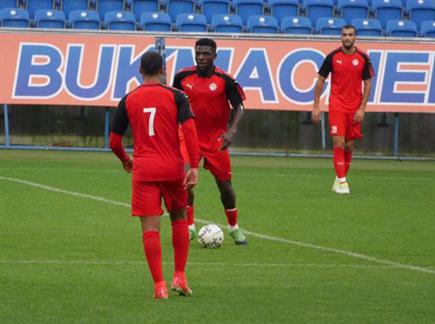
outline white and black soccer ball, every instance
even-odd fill
[[[198,240],[201,246],[207,248],[218,248],[223,244],[224,238],[224,234],[221,228],[218,226],[214,224],[209,224],[204,226],[199,230],[198,235]]]

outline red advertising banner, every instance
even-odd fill
[[[46,33],[8,30],[0,32],[0,59],[2,63],[0,67],[0,103],[11,104],[30,104],[93,106],[115,106],[123,95],[141,83],[139,68],[141,54],[154,48],[155,36],[136,33],[125,34],[60,32]],[[254,39],[229,37],[216,39],[218,46],[218,57],[215,63],[234,76],[243,87],[247,95],[246,108],[266,110],[311,110],[314,90],[317,74],[325,56],[340,45],[340,39],[306,39],[296,38]],[[435,42],[424,41],[394,42],[381,42],[357,40],[357,46],[369,53],[376,73],[367,110],[382,112],[435,112]],[[175,72],[184,67],[194,65],[194,38],[183,38],[165,37],[168,84],[171,83]],[[328,109],[329,81],[322,94],[322,109]]]

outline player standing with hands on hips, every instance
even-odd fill
[[[342,46],[327,55],[318,73],[318,79],[315,88],[312,121],[317,124],[320,120],[320,114],[319,103],[324,84],[327,77],[331,72],[331,92],[329,100],[329,117],[330,133],[333,143],[333,159],[336,176],[332,189],[335,193],[344,194],[350,194],[350,189],[346,177],[351,164],[354,140],[362,138],[361,124],[364,118],[365,111],[371,88],[371,79],[374,75],[372,64],[368,55],[355,46],[356,34],[355,26],[345,25],[342,29],[341,38]],[[364,86],[362,92],[362,82]]]
[[[189,296],[192,292],[188,285],[185,274],[189,245],[189,234],[186,220],[187,190],[192,188],[198,180],[199,149],[193,115],[186,97],[181,91],[160,84],[160,77],[162,73],[162,58],[157,52],[147,52],[141,58],[140,71],[144,79],[143,84],[123,97],[119,104],[112,122],[110,138],[110,147],[120,160],[126,172],[133,172],[132,187],[132,215],[140,218],[142,229],[143,245],[147,261],[154,283],[154,297],[159,300],[168,298],[167,286],[162,273],[162,256],[160,241],[160,217],[163,213],[161,206],[161,198],[163,197],[172,225],[172,240],[175,268],[171,288],[181,295]],[[186,147],[191,163],[189,171],[185,175],[183,159],[181,155],[178,130],[180,124],[186,138]],[[134,145],[134,161],[127,155],[122,144],[122,137],[130,123]]]
[[[188,97],[195,116],[195,123],[198,133],[198,139],[200,147],[200,155],[204,160],[204,168],[208,169],[214,177],[221,196],[221,201],[224,207],[230,234],[236,245],[247,245],[247,239],[238,227],[238,212],[236,206],[236,198],[231,181],[231,166],[228,148],[231,144],[243,111],[243,102],[245,95],[242,89],[233,78],[213,64],[217,56],[216,50],[217,46],[214,40],[207,38],[203,38],[196,41],[195,46],[195,54],[196,66],[186,68],[177,73],[174,79],[173,86],[185,92]],[[190,189],[188,202],[187,217],[189,225],[190,239],[194,238],[196,234],[194,222],[194,193]],[[187,140],[187,134],[183,135]]]

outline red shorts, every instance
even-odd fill
[[[333,111],[329,110],[329,114],[330,136],[344,136],[347,140],[362,139],[361,121],[357,123],[352,120],[356,112],[351,112],[349,113]]]
[[[151,216],[162,215],[163,211],[161,207],[161,199],[163,196],[166,208],[170,213],[173,210],[179,210],[187,207],[187,192],[183,185],[183,179],[179,179],[181,180],[156,182],[134,181],[132,183],[132,201],[131,203],[133,216]]]
[[[200,154],[204,159],[204,168],[209,170],[217,180],[224,181],[231,180],[231,166],[229,153],[228,149],[223,151],[219,150],[216,151],[212,150],[201,150]]]

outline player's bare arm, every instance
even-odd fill
[[[233,140],[233,138],[237,132],[237,128],[243,114],[244,110],[243,104],[240,104],[235,107],[233,107],[233,111],[229,123],[228,131],[221,135],[221,139],[223,142],[220,150],[224,150],[228,148],[231,144]]]
[[[320,98],[324,85],[326,78],[320,75],[319,74],[316,84],[315,88],[314,95],[313,109],[311,118],[313,123],[319,123],[321,116],[319,104],[320,104]]]
[[[367,104],[371,89],[371,79],[366,79],[368,80],[364,80],[364,85],[363,96],[362,101],[360,107],[356,112],[353,119],[356,122],[362,122],[364,118],[365,113],[365,109]]]

